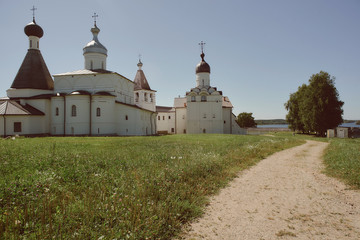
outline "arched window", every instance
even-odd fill
[[[74,117],[78,114],[77,113],[76,106],[74,105],[72,105],[71,112],[71,116]]]
[[[196,97],[195,96],[191,96],[191,102],[196,102]]]
[[[150,102],[153,102],[153,94],[150,94]]]
[[[98,107],[96,110],[96,115],[97,117],[101,116],[101,109]]]
[[[147,93],[144,93],[144,99],[146,103],[148,100],[148,98]]]
[[[128,115],[127,116],[126,114],[125,119],[128,120]]]
[[[139,94],[140,93],[136,92],[135,97],[135,101],[138,102],[139,100]]]
[[[201,102],[206,102],[207,101],[207,97],[204,95],[202,95],[201,98]]]
[[[59,116],[59,109],[60,108],[56,107],[55,114],[57,116]]]

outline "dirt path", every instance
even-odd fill
[[[323,167],[321,157],[328,144],[309,140],[306,144],[290,149],[279,152],[265,159],[252,168],[244,172],[217,195],[212,198],[203,218],[191,225],[190,230],[184,238],[189,239],[224,239],[228,240],[239,239],[248,239],[252,240],[267,239],[334,239],[338,240],[347,239],[360,239],[360,191],[349,190],[346,186],[337,180],[326,176],[321,173]]]

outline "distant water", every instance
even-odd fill
[[[257,125],[258,128],[288,128],[288,124],[270,124],[268,125]]]
[[[259,125],[256,127],[261,128],[288,128],[288,124],[271,124],[267,125]],[[360,128],[360,125],[356,125],[356,123],[354,122],[350,123],[344,123],[339,126],[344,127],[356,127]]]

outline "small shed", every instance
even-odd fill
[[[337,127],[336,130],[336,134],[338,138],[348,138],[348,128],[341,127]]]
[[[335,136],[335,130],[333,129],[328,129],[327,132],[327,138],[334,138]]]

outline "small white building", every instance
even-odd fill
[[[236,117],[232,112],[233,107],[228,97],[223,96],[222,92],[211,86],[210,81],[210,66],[204,59],[205,55],[202,50],[200,63],[196,67],[196,86],[186,93],[185,97],[179,97],[174,99],[174,107],[162,107],[158,110],[158,120],[157,118],[158,131],[167,131],[167,133],[186,134],[212,133],[225,134],[246,134],[246,130],[240,128],[236,121]]]
[[[133,81],[115,72],[106,70],[107,50],[98,40],[99,29],[94,21],[94,27],[90,29],[94,38],[83,48],[84,62],[84,69],[54,75],[54,80],[51,76],[39,49],[39,41],[43,34],[43,29],[34,21],[29,23],[24,30],[29,39],[29,48],[24,60],[12,84],[11,88],[7,90],[7,98],[0,99],[0,136],[16,135],[102,135],[149,135],[156,134],[156,110],[155,91],[151,89],[141,68],[143,64],[139,61],[138,65],[139,69]]]

